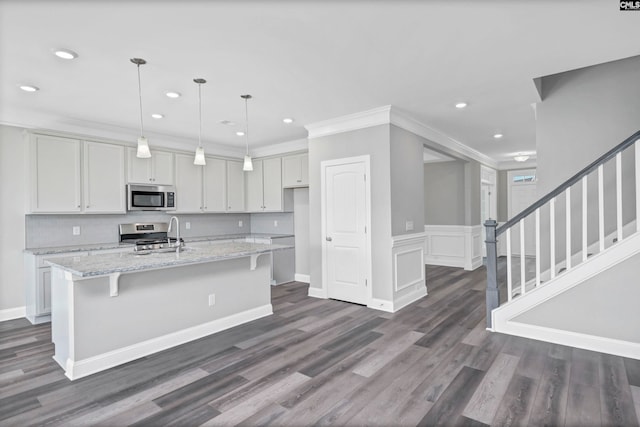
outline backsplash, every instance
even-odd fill
[[[34,248],[119,242],[118,225],[122,223],[149,222],[168,222],[172,214],[157,212],[132,212],[125,215],[25,215],[25,248]],[[293,212],[280,213],[196,214],[176,214],[180,221],[180,232],[182,237],[213,236],[217,235],[259,233],[294,234],[293,217]],[[73,235],[73,227],[80,227],[80,235]],[[190,230],[186,229],[187,222],[190,223]],[[242,226],[238,225],[242,220]]]

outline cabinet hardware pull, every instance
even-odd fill
[[[297,179],[297,182],[301,182],[301,179]]]
[[[330,237],[326,237],[326,241],[331,242],[332,240],[332,238]]]

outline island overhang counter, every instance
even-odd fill
[[[236,242],[227,242],[175,252],[140,255],[131,252],[80,257],[59,258],[48,262],[51,266],[52,340],[55,346],[54,360],[63,367],[67,377],[73,380],[272,314],[270,285],[272,251],[289,249],[289,246]]]

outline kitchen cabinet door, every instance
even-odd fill
[[[83,195],[84,211],[92,213],[125,213],[126,209],[125,174],[125,147],[117,145],[87,141],[84,145],[84,178]]]
[[[127,148],[128,166],[128,182],[132,183],[174,185],[174,157],[173,153],[161,151],[152,150],[152,158],[138,158],[136,155],[138,151],[134,148]]]
[[[154,150],[152,153],[152,176],[154,184],[170,185],[174,185],[174,154],[169,152],[159,151]],[[193,166],[193,157],[191,160]]]
[[[264,210],[263,189],[263,160],[253,160],[253,171],[245,172],[246,186],[246,209],[250,212],[261,212]]]
[[[75,139],[38,135],[33,135],[30,144],[30,176],[31,212],[44,213],[72,213],[81,211],[81,163],[80,152],[81,142]]]
[[[243,163],[240,161],[226,160],[227,184],[227,212],[241,212],[245,211],[245,174],[243,170]]]
[[[36,316],[45,316],[51,314],[51,268],[49,267],[38,269],[36,297]]]
[[[303,187],[308,186],[308,154],[301,154],[297,155],[287,156],[282,158],[282,184],[284,188]]]
[[[203,177],[204,211],[209,212],[226,212],[226,196],[227,184],[226,161],[221,159],[206,157],[206,166],[203,167]]]
[[[179,154],[175,156],[176,160],[176,194],[177,212],[184,213],[203,212],[203,205],[202,201],[203,193],[202,177],[203,171],[202,166],[193,165],[193,156],[189,155],[183,155]]]
[[[262,174],[263,178],[263,211],[282,211],[283,209],[282,203],[283,201],[281,158],[272,158],[263,160]]]

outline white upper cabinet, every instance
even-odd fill
[[[308,187],[309,183],[308,178],[308,154],[303,154],[288,156],[282,158],[282,183],[284,188],[301,187]]]
[[[227,196],[227,212],[241,212],[245,211],[245,174],[243,171],[243,161],[226,160],[226,164],[227,184],[226,182]]]
[[[127,148],[128,158],[128,183],[140,183],[164,185],[174,185],[174,154],[169,152],[160,151],[156,150],[152,150],[152,158],[141,159],[136,156],[137,152],[136,148]]]
[[[182,213],[203,212],[203,181],[202,177],[203,173],[202,166],[193,165],[193,155],[188,155],[178,154],[175,156],[176,162],[176,199],[177,207],[176,211]]]
[[[270,158],[272,159],[256,160],[253,163],[254,170],[250,172],[246,172],[247,210],[251,212],[282,211],[282,170],[280,158]]]
[[[84,180],[83,193],[83,211],[93,213],[125,213],[126,209],[125,170],[125,146],[86,141],[84,145],[84,153],[83,176]]]
[[[221,159],[206,157],[206,166],[203,166],[203,211],[208,212],[225,212],[227,209],[227,182],[226,161]]]
[[[41,135],[32,135],[30,143],[30,176],[31,212],[38,213],[73,213],[81,211],[81,140]]]

